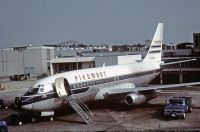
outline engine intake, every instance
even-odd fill
[[[147,97],[146,99],[145,95],[141,94],[132,93],[128,94],[125,98],[125,103],[128,105],[138,105],[146,102],[147,101]]]

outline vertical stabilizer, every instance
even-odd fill
[[[156,62],[161,63],[162,50],[163,36],[163,29],[164,25],[163,23],[159,23],[158,25],[153,39],[148,52],[146,56],[143,61],[146,62]]]

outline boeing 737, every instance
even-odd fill
[[[50,112],[54,113],[55,110],[67,105],[73,107],[78,114],[81,115],[81,108],[76,106],[79,103],[73,103],[73,100],[78,100],[82,102],[87,102],[101,100],[105,100],[109,97],[115,97],[115,100],[118,96],[118,101],[124,101],[128,105],[138,105],[146,102],[158,96],[158,94],[161,89],[177,87],[182,86],[199,85],[200,82],[178,84],[168,85],[159,85],[150,87],[146,85],[155,78],[159,74],[162,69],[162,66],[168,64],[161,61],[162,52],[163,34],[163,23],[159,23],[157,27],[156,31],[149,49],[144,59],[140,61],[133,63],[120,65],[97,67],[99,68],[93,68],[77,70],[56,74],[45,78],[38,81],[20,98],[21,108],[25,110],[36,112]]]

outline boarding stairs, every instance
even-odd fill
[[[92,114],[85,104],[80,100],[79,99],[74,97],[74,96],[71,92],[71,90],[68,82],[66,78],[60,77],[62,78],[57,78],[55,81],[55,88],[57,93],[60,98],[63,98],[67,100],[72,108],[76,111],[83,120],[88,124],[92,124],[95,122],[92,119],[93,115]]]
[[[71,96],[67,96],[67,99],[72,108],[76,111],[83,120],[88,124],[94,124],[94,122],[91,117],[92,117],[92,115],[88,108],[87,107],[84,103],[81,103],[81,105],[79,105],[78,101],[73,98],[75,97]]]

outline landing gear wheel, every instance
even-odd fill
[[[37,121],[36,117],[32,117],[31,120],[32,123],[35,123]]]
[[[51,117],[50,116],[49,121],[53,122],[55,120],[53,119],[55,118]]]
[[[20,126],[24,123],[21,121],[19,121],[18,124]]]

